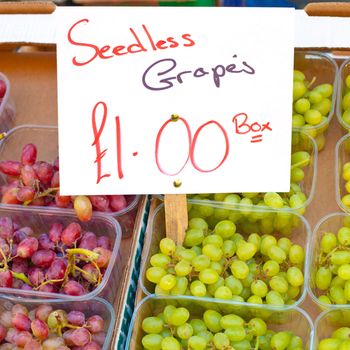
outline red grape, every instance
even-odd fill
[[[33,339],[33,338],[30,332],[26,331],[20,331],[14,338],[16,346],[22,348]]]
[[[53,166],[50,164],[46,162],[36,162],[34,166],[35,172],[37,176],[41,183],[45,185],[49,185],[50,184],[54,173]]]
[[[24,165],[32,165],[35,163],[37,155],[37,149],[35,145],[33,144],[27,144],[23,147],[21,157],[21,163]]]
[[[57,207],[62,208],[66,208],[70,205],[71,201],[71,200],[70,196],[62,196],[60,195],[60,191],[58,191],[55,196],[55,203]]]
[[[3,325],[0,325],[0,343],[4,340],[6,336],[7,330]]]
[[[78,328],[80,329],[76,329],[69,335],[70,342],[74,343],[71,345],[79,346],[83,346],[90,342],[90,333],[87,329],[83,328]]]
[[[22,287],[24,283],[23,281],[15,278],[15,279],[12,280],[12,283],[11,288],[20,289],[22,289]]]
[[[57,291],[57,289],[55,285],[51,284],[46,284],[42,286],[40,286],[39,291],[47,293],[56,293]]]
[[[39,339],[39,340],[43,340],[47,338],[49,334],[49,329],[46,323],[39,319],[36,319],[31,322],[31,328],[33,335]]]
[[[21,288],[23,290],[28,290],[29,291],[34,289],[30,286],[26,284],[23,284]]]
[[[47,204],[45,197],[36,197],[38,198],[34,198],[29,204],[31,206],[46,206]]]
[[[7,88],[6,83],[2,80],[0,80],[0,98],[3,98],[5,96]]]
[[[90,220],[92,216],[92,205],[88,197],[84,196],[76,196],[74,200],[74,208],[77,215],[80,220],[84,222]]]
[[[24,305],[20,304],[16,304],[12,307],[11,311],[12,315],[16,315],[17,313],[21,313],[27,315],[29,314],[28,310]]]
[[[98,236],[97,242],[97,246],[100,247],[104,248],[105,249],[109,249],[109,251],[111,247],[110,240],[107,236],[100,236],[99,238]]]
[[[59,170],[59,157],[57,156],[53,163],[53,166],[55,170]]]
[[[51,227],[49,233],[49,237],[52,242],[57,243],[60,241],[62,232],[64,227],[63,226],[62,224],[58,223],[54,223]]]
[[[109,196],[110,203],[110,207],[112,210],[117,212],[122,210],[126,208],[127,207],[127,203],[126,199],[124,195],[111,195],[113,196]]]
[[[35,317],[39,319],[44,322],[46,322],[48,318],[49,315],[53,310],[52,306],[48,305],[42,304],[35,310]]]
[[[83,248],[85,249],[92,250],[97,247],[97,239],[96,235],[92,232],[85,232],[82,236],[82,237],[79,244],[79,248]]]
[[[86,292],[82,285],[76,281],[72,280],[69,280],[64,287],[64,293],[68,295],[75,296],[80,296],[86,294]]]
[[[83,270],[87,272],[89,274],[82,273],[82,277],[88,281],[93,284],[96,284],[98,280],[99,273],[95,266],[92,264],[88,263],[83,266]]]
[[[41,268],[46,268],[50,267],[52,263],[56,256],[56,254],[51,250],[39,250],[35,252],[31,258],[32,263],[37,266]]]
[[[99,346],[96,342],[92,341],[93,342],[90,342],[84,346],[82,350],[101,350],[100,344]]]
[[[94,209],[98,210],[103,212],[108,211],[109,207],[109,200],[107,196],[103,195],[97,195],[95,196],[89,196],[89,198]]]
[[[11,218],[7,217],[0,217],[0,237],[4,239],[8,239],[12,238],[14,231],[13,226],[13,222]]]
[[[22,349],[25,350],[41,350],[43,349],[39,341],[34,339],[32,340],[26,344],[24,348]]]
[[[23,232],[28,236],[33,236],[34,234],[34,232],[32,228],[28,227],[22,227],[19,229]]]
[[[20,188],[17,194],[17,198],[20,202],[24,202],[33,200],[35,196],[35,191],[32,187],[26,186]]]
[[[65,343],[63,338],[61,337],[53,337],[49,336],[51,337],[42,342],[42,345],[44,350],[58,350],[60,347],[65,346]]]
[[[71,311],[70,311],[67,316],[68,322],[69,324],[77,326],[83,326],[85,322],[85,317],[84,313],[83,313],[79,311],[73,311],[75,310]]]
[[[92,340],[101,346],[103,346],[104,343],[106,338],[106,333],[104,332],[100,332],[98,333],[92,334]]]
[[[96,248],[93,251],[99,254],[99,256],[97,260],[95,261],[97,265],[101,268],[105,268],[108,266],[110,259],[111,255],[111,251],[107,249],[100,247]]]
[[[13,235],[13,242],[17,244],[18,243],[20,242],[27,237],[27,235],[24,231],[20,229],[20,230],[15,231]]]
[[[71,337],[74,330],[72,329],[68,330],[63,333],[63,338],[66,344],[71,347],[75,345],[72,340]]]
[[[95,315],[88,318],[87,323],[88,328],[91,333],[98,333],[102,331],[103,330],[104,320],[99,315]]]
[[[49,280],[57,280],[62,279],[64,278],[67,267],[67,265],[63,259],[57,258],[52,262],[52,263],[50,267],[48,268],[47,272],[47,276]]]
[[[15,344],[15,339],[19,333],[19,331],[15,328],[9,328],[7,331],[7,333],[5,337],[5,340],[10,343],[13,344]]]
[[[50,240],[49,235],[45,233],[42,233],[38,238],[39,245],[38,249],[41,250],[47,250],[54,249],[55,247],[54,243]]]
[[[11,269],[13,271],[19,273],[27,274],[28,272],[28,262],[27,260],[22,258],[17,257],[13,259]]]
[[[0,287],[10,288],[12,285],[13,277],[11,272],[7,270],[8,271],[0,271]]]
[[[17,198],[17,194],[19,190],[19,188],[15,187],[16,188],[11,188],[7,189],[5,193],[3,193],[3,195],[1,199],[1,203],[6,204],[21,204],[21,203]]]
[[[22,168],[21,162],[8,160],[9,161],[1,161],[0,164],[0,172],[1,172],[6,175],[15,176],[19,176],[21,173],[21,166]]]
[[[31,321],[28,316],[20,312],[17,313],[12,316],[12,323],[15,328],[20,331],[29,331],[31,328]]]
[[[37,180],[37,176],[34,169],[31,165],[26,165],[22,167],[21,172],[21,179],[24,185],[33,187],[35,184]]]
[[[59,187],[60,183],[59,178],[59,171],[55,171],[51,181],[50,187],[52,188],[56,188]]]
[[[18,256],[19,256],[23,258],[28,258],[32,256],[38,249],[39,244],[38,241],[35,237],[28,237],[24,239],[24,240],[20,242],[18,246],[17,251]]]
[[[61,241],[68,247],[70,247],[80,238],[81,234],[81,226],[77,223],[70,223],[63,231],[61,237]]]
[[[12,322],[12,312],[10,311],[2,311],[0,314],[0,324],[6,328],[7,329],[13,327]]]
[[[35,267],[30,267],[28,271],[28,278],[32,285],[37,286],[44,282],[45,278],[45,274],[43,270],[41,268]]]

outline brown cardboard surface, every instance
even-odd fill
[[[330,2],[320,3],[314,2],[316,3],[309,3],[305,8],[305,10],[309,16],[323,16],[344,17],[349,17],[350,15],[350,3],[344,2]]]

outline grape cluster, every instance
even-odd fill
[[[176,307],[172,305],[167,305],[160,314],[144,318],[142,322],[142,329],[145,334],[142,339],[142,344],[145,349],[150,350],[183,350],[181,349],[198,350],[214,349],[223,350],[248,350],[252,349],[259,350],[303,350],[303,342],[301,338],[288,331],[277,332],[270,330],[264,320],[260,318],[251,318],[249,321],[236,314],[230,314],[222,315],[217,311],[212,309],[208,309],[198,318],[191,317],[189,310],[183,307]]]
[[[65,227],[60,223],[53,223],[48,232],[38,235],[29,227],[22,227],[7,217],[0,217],[0,287],[14,288],[24,290],[31,290],[52,293],[60,293],[75,296],[83,295],[93,290],[100,284],[111,257],[111,243],[108,237],[104,236],[97,237],[94,232],[84,231],[78,223],[73,222]]]
[[[350,349],[350,328],[348,327],[342,327],[340,328],[339,328],[333,332],[331,337],[329,338],[325,338],[320,341],[318,346],[318,350],[346,350]]]
[[[336,235],[332,232],[325,232],[322,237],[320,243],[320,252],[317,258],[317,266],[316,273],[314,277],[314,282],[317,289],[316,294],[319,294],[319,300],[326,304],[348,304],[350,301],[350,228],[345,226],[340,228]]]
[[[0,173],[6,176],[7,183],[0,187],[1,203],[6,204],[17,204],[41,206],[46,206],[62,208],[74,208],[80,220],[87,221],[91,219],[93,209],[102,212],[117,212],[125,209],[133,196],[113,195],[107,196],[103,195],[91,196],[61,196],[59,189],[59,163],[58,158],[52,163],[41,161],[37,161],[37,147],[33,144],[26,144],[22,150],[20,161],[9,160],[0,162]]]
[[[11,310],[1,312],[0,318],[0,350],[13,350],[17,349],[30,350],[68,350],[72,349],[87,350],[101,350],[106,336],[104,329],[104,321],[98,314],[87,318],[83,312],[79,311],[71,311],[67,312],[61,309],[54,310],[52,306],[43,304],[30,311],[24,306],[20,304],[15,304]]]
[[[170,238],[163,238],[159,245],[160,251],[152,256],[150,260],[150,266],[146,271],[146,279],[155,285],[155,293],[159,295],[192,295],[198,297],[206,297],[252,303],[276,305],[293,304],[300,294],[300,290],[303,286],[304,278],[302,270],[305,256],[304,250],[300,245],[292,243],[290,239],[283,237],[277,240],[273,235],[260,236],[256,233],[252,233],[245,239],[241,234],[237,233],[235,224],[228,220],[223,220],[218,223],[212,232],[208,232],[208,224],[201,218],[194,218],[189,221],[189,228],[186,232],[183,246],[175,244]]]
[[[328,121],[327,117],[331,109],[332,103],[333,86],[327,83],[321,84],[311,89],[316,79],[315,78],[310,82],[306,81],[305,75],[302,71],[294,70],[293,93],[293,112],[292,123],[293,127],[297,127],[301,128],[305,131],[310,133],[314,138],[317,134],[315,127],[325,123],[328,125]]]
[[[280,209],[287,208],[296,209],[302,216],[305,212],[304,203],[308,200],[302,189],[301,184],[304,179],[305,175],[303,168],[309,166],[311,161],[311,157],[309,153],[305,151],[297,151],[292,154],[291,159],[291,185],[290,192],[286,193],[278,193],[274,192],[264,193],[246,193],[230,194],[226,193],[214,194],[198,194],[190,197],[191,199],[198,200],[214,200],[232,206],[256,206],[261,209],[266,208]],[[228,217],[230,211],[226,210],[227,216],[222,215],[218,218],[223,219]],[[222,213],[226,213],[223,210]]]
[[[345,185],[345,189],[347,193],[347,194],[343,196],[341,200],[344,205],[349,208],[350,208],[350,162],[346,162],[343,166],[342,173],[342,178],[346,181]]]
[[[342,99],[342,108],[343,112],[342,117],[343,120],[349,127],[350,123],[350,75],[347,75],[345,81],[345,87]]]

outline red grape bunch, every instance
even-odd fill
[[[108,237],[104,236],[97,237],[95,233],[83,230],[79,224],[74,222],[65,227],[60,223],[53,223],[48,232],[38,235],[29,227],[21,227],[9,217],[0,217],[0,287],[14,288],[24,290],[30,290],[53,293],[60,293],[75,296],[83,295],[93,290],[100,284],[111,257],[111,243]]]

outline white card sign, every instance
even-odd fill
[[[225,192],[289,191],[294,37],[294,9],[230,8],[108,8],[58,8],[58,35],[57,39],[60,181],[61,195],[94,194],[198,193]]]

